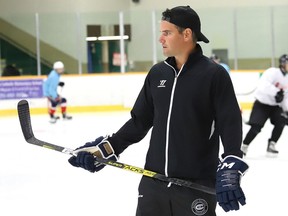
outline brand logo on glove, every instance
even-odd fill
[[[216,171],[226,168],[230,169],[234,166],[235,162],[229,163],[223,162],[225,163],[220,163],[218,167],[218,170]]]
[[[207,213],[208,209],[208,203],[203,199],[197,199],[195,200],[194,200],[191,206],[191,209],[194,214],[198,216],[201,216]]]

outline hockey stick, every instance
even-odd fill
[[[238,96],[246,96],[251,94],[255,92],[254,91],[258,88],[256,86],[255,88],[247,92],[237,92],[235,93],[237,97]]]
[[[180,186],[182,186],[201,191],[206,193],[215,195],[215,189],[201,185],[188,181],[176,178],[170,178],[158,173],[141,168],[115,161],[109,160],[103,158],[95,157],[95,164],[98,162],[103,164],[108,165],[122,169],[131,171],[135,173],[141,174],[145,176],[153,178]],[[18,104],[18,114],[21,127],[25,140],[29,143],[35,145],[53,150],[70,155],[75,155],[74,150],[60,146],[43,141],[40,140],[35,137],[32,129],[30,113],[29,106],[28,102],[25,100],[21,100]]]

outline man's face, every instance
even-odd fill
[[[284,69],[286,72],[287,74],[288,72],[288,64],[287,60],[285,66],[284,64]]]
[[[160,26],[160,32],[161,34],[159,40],[162,46],[164,56],[170,57],[172,56],[176,56],[182,54],[184,48],[187,46],[185,42],[184,35],[183,33],[179,33],[179,32],[175,25],[169,22],[162,20]]]

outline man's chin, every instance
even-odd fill
[[[170,53],[163,52],[163,55],[166,57],[172,57],[174,55],[168,54]]]

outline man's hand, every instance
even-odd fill
[[[70,164],[76,167],[80,167],[87,170],[91,172],[97,172],[104,168],[105,165],[102,164],[95,161],[94,157],[99,157],[116,161],[118,160],[118,158],[114,151],[114,150],[109,141],[105,138],[101,136],[102,137],[98,137],[95,141],[86,143],[85,145],[78,148],[73,152],[78,156],[73,156],[68,160]]]
[[[240,186],[240,182],[241,178],[245,173],[249,167],[242,159],[232,155],[229,155],[219,162],[216,178],[216,190],[217,200],[220,206],[227,212],[231,210],[239,210],[239,203],[244,206],[246,203],[246,199],[241,187]]]

